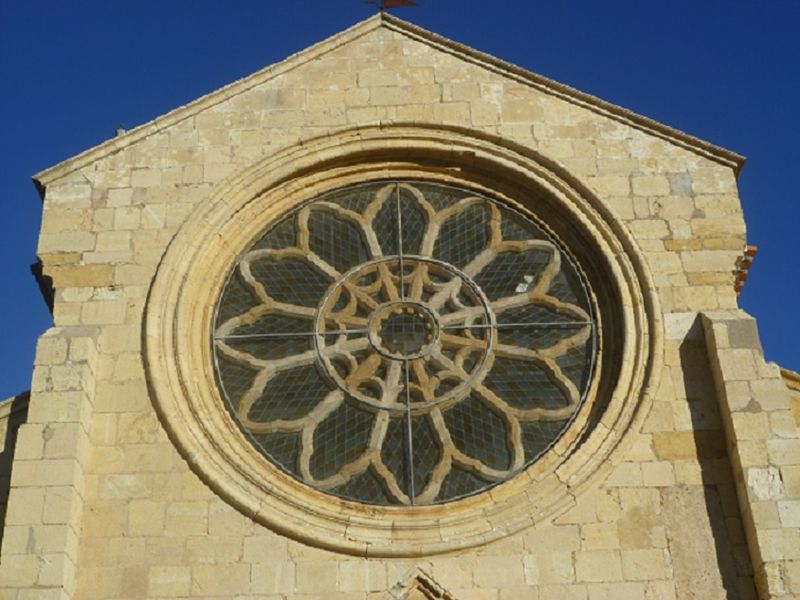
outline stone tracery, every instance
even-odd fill
[[[574,267],[558,245],[536,223],[481,195],[426,183],[382,182],[345,190],[307,204],[270,229],[240,260],[222,296],[214,336],[219,378],[235,416],[268,457],[308,485],[351,499],[378,504],[427,504],[469,495],[514,475],[537,458],[560,434],[576,412],[589,383],[595,348],[589,298]]]

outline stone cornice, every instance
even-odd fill
[[[715,145],[603,100],[441,36],[385,13],[379,13],[323,41],[309,47],[281,61],[186,104],[129,131],[36,174],[33,179],[41,192],[50,183],[107,156],[115,153],[151,135],[176,124],[202,111],[315,59],[380,27],[385,27],[492,72],[499,74],[642,131],[729,167],[738,175],[745,161],[743,156]]]
[[[800,373],[795,372],[784,368],[780,368],[781,377],[788,388],[791,390],[800,392]]]

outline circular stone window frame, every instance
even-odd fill
[[[361,556],[412,557],[463,549],[492,541],[549,518],[573,506],[576,497],[607,476],[623,454],[628,431],[636,430],[648,409],[661,366],[663,343],[659,305],[647,263],[627,229],[590,190],[557,164],[540,155],[502,139],[464,129],[408,125],[340,130],[281,150],[218,185],[181,226],[163,256],[150,289],[144,315],[144,363],[153,402],[172,441],[193,470],[225,500],[258,523],[310,545]],[[593,259],[602,263],[619,305],[613,308],[616,334],[613,382],[600,366],[603,347],[599,348],[596,372],[584,405],[569,428],[540,459],[511,479],[474,496],[442,504],[410,506],[380,506],[360,504],[314,490],[270,463],[249,441],[229,413],[217,385],[210,341],[217,299],[233,265],[264,229],[291,209],[323,193],[370,180],[417,179],[472,188],[526,213],[532,212],[518,201],[487,185],[495,177],[513,183],[513,188],[545,190],[553,211],[592,246]]]

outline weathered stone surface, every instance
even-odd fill
[[[89,153],[92,183],[87,185],[82,168],[58,167],[48,174],[39,255],[56,288],[55,327],[39,340],[27,423],[20,430],[10,485],[0,468],[0,485],[11,486],[0,570],[0,594],[15,598],[157,598],[376,599],[431,596],[464,600],[751,598],[753,566],[762,588],[800,595],[799,542],[800,454],[792,421],[800,425],[800,398],[789,399],[781,379],[764,363],[754,320],[734,311],[718,315],[711,328],[703,328],[704,311],[736,308],[731,278],[745,238],[731,157],[638,121],[636,117],[506,69],[428,38],[427,34],[377,20],[339,39],[266,72],[167,117]],[[605,421],[615,460],[585,488],[559,483],[566,504],[557,516],[519,515],[529,527],[473,549],[401,559],[366,558],[320,549],[254,522],[252,507],[233,508],[187,466],[198,457],[180,455],[156,411],[143,359],[143,309],[164,252],[197,208],[212,200],[225,178],[238,176],[273,154],[302,148],[306,141],[340,129],[410,121],[427,123],[445,138],[449,126],[500,138],[503,146],[522,148],[599,202],[641,252],[642,274],[652,278],[653,327],[646,333],[663,368],[649,398],[627,398],[639,415],[630,430],[618,431]],[[768,565],[751,564],[747,544],[761,544]],[[542,484],[534,480],[525,489],[534,497]],[[213,307],[198,307],[198,318],[209,318]],[[625,368],[610,357],[602,369]]]
[[[729,553],[730,544],[720,538],[726,534],[714,526],[714,520],[721,521],[719,514],[709,515],[709,511],[719,511],[719,506],[715,506],[713,495],[709,498],[710,486],[673,487],[662,492],[665,523],[677,595],[681,599],[725,598],[737,593],[739,584],[732,558]],[[697,535],[701,529],[706,535]]]

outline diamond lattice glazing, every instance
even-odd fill
[[[513,477],[545,452],[573,420],[590,383],[595,354],[591,301],[578,271],[563,249],[534,221],[489,198],[461,189],[426,182],[375,182],[339,190],[305,204],[271,227],[237,262],[220,297],[212,341],[219,383],[235,419],[267,458],[298,479],[319,490],[362,503],[398,505],[440,503],[470,495]]]

